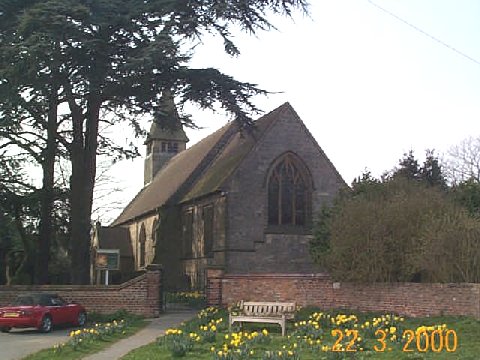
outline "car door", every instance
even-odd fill
[[[57,324],[61,324],[66,323],[71,321],[67,304],[64,300],[57,296],[52,296],[51,299],[52,307],[51,307],[53,314],[54,312],[55,323]]]

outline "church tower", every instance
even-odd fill
[[[186,144],[189,140],[186,135],[180,122],[179,118],[173,98],[170,94],[164,95],[164,115],[159,115],[160,119],[153,120],[149,133],[145,142],[146,148],[146,156],[144,164],[144,185],[150,183],[158,171],[174,156],[181,151],[186,150]],[[170,125],[163,127],[159,123]]]

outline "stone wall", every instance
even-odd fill
[[[12,302],[18,294],[29,292],[49,292],[56,293],[68,301],[77,302],[85,306],[88,312],[111,313],[123,309],[129,312],[147,317],[158,317],[162,308],[161,283],[162,272],[160,265],[149,265],[145,274],[130,280],[120,285],[24,285],[0,286],[0,306],[6,305]]]
[[[329,204],[337,193],[345,184],[341,177],[302,122],[290,107],[283,106],[276,115],[276,119],[265,131],[252,149],[244,158],[224,189],[228,193],[227,208],[228,219],[227,226],[227,262],[226,267],[230,273],[265,272],[301,273],[320,271],[309,255],[309,241],[311,237],[309,229],[272,229],[268,227],[267,178],[269,170],[278,158],[289,152],[300,159],[310,174],[312,181],[312,214],[317,214],[323,206]]]
[[[220,304],[224,306],[232,304],[241,300],[264,301],[293,301],[302,306],[317,306],[324,309],[345,309],[365,311],[392,312],[412,317],[443,315],[463,315],[470,316],[480,319],[480,284],[462,283],[457,284],[423,283],[384,283],[370,284],[336,283],[326,274],[263,274],[235,275],[223,274],[217,270],[211,269],[208,275],[207,299],[210,305]]]

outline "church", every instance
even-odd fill
[[[226,273],[239,274],[272,273],[313,273],[319,271],[309,256],[309,242],[312,237],[312,226],[316,215],[324,205],[329,204],[340,189],[347,186],[342,178],[290,104],[286,103],[255,121],[252,129],[240,131],[235,122],[231,122],[187,149],[188,139],[180,124],[173,130],[163,129],[154,121],[147,137],[144,173],[144,187],[109,227],[96,226],[92,246],[97,249],[120,249],[120,277],[123,281],[152,263],[161,264],[163,268],[164,285],[168,290],[204,289],[206,283],[205,274],[207,268],[222,268]]]

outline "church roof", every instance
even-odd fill
[[[235,122],[231,122],[191,147],[174,156],[155,176],[151,183],[144,187],[110,226],[120,225],[147,214],[153,212],[160,207],[170,201],[175,203],[184,202],[221,190],[222,186],[239,165],[244,158],[252,149],[268,128],[286,111],[298,117],[289,103],[286,103],[255,121],[255,127],[250,130],[239,131]]]
[[[235,170],[245,156],[249,153],[268,127],[277,119],[279,113],[285,108],[291,106],[287,103],[260,118],[254,122],[255,127],[249,131],[240,132],[236,132],[225,146],[223,150],[215,159],[186,195],[180,200],[183,202],[221,190],[221,187]]]
[[[209,153],[215,152],[215,147],[225,135],[229,133],[227,130],[231,129],[234,124],[230,123],[220,129],[186,150],[179,153],[169,160],[164,167],[160,169],[151,182],[143,188],[127,206],[111,226],[120,225],[145,214],[151,212],[165,204],[187,181]]]

